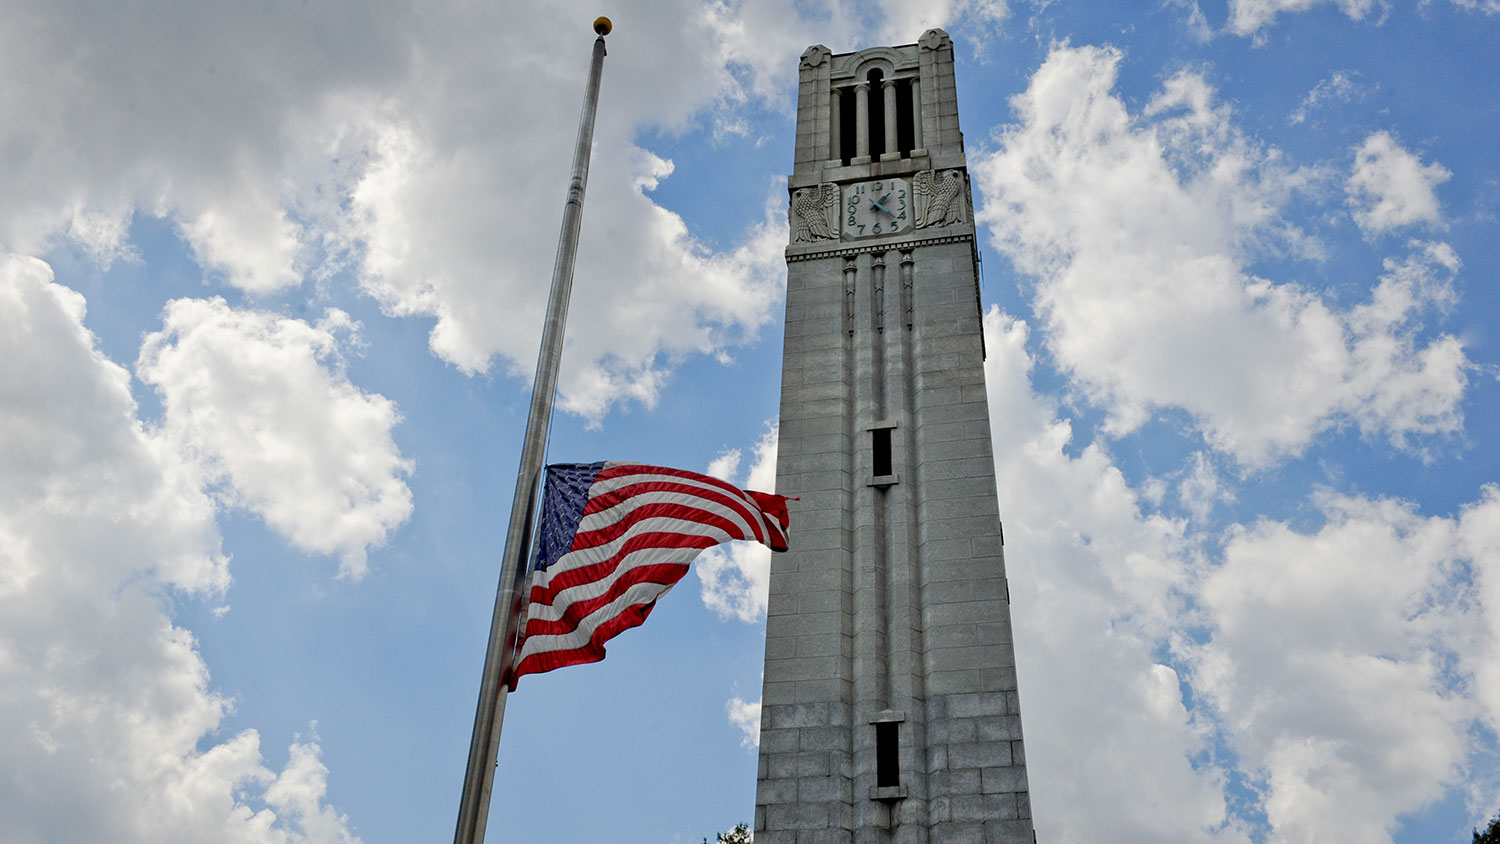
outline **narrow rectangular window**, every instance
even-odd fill
[[[871,431],[872,436],[873,458],[872,474],[878,477],[892,474],[892,445],[891,428],[877,428]]]
[[[899,766],[899,738],[897,722],[879,722],[874,725],[876,729],[876,746],[877,788],[896,787],[900,785]]]

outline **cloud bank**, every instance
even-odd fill
[[[1250,266],[1266,252],[1318,256],[1321,246],[1281,214],[1291,197],[1311,190],[1317,175],[1241,134],[1202,77],[1186,71],[1166,80],[1161,91],[1134,115],[1112,91],[1122,55],[1109,47],[1056,47],[1013,106],[1019,120],[994,136],[995,149],[974,157],[976,183],[985,197],[977,218],[991,228],[993,243],[1024,274],[1036,279],[1034,298],[1050,354],[1091,400],[1109,411],[1109,432],[1120,436],[1141,426],[1164,410],[1184,413],[1213,450],[1232,455],[1244,467],[1263,467],[1303,452],[1325,430],[1350,422],[1372,435],[1406,447],[1410,437],[1454,433],[1462,427],[1460,400],[1470,367],[1459,340],[1449,334],[1425,337],[1421,317],[1451,302],[1451,281],[1460,266],[1450,247],[1439,242],[1415,242],[1388,260],[1368,302],[1341,309],[1295,282],[1261,278]],[[1430,219],[1413,187],[1409,155],[1377,143],[1359,191],[1376,195],[1367,213],[1373,226]]]
[[[290,762],[278,772],[266,766],[254,729],[223,737],[216,732],[233,703],[210,688],[208,672],[191,633],[173,624],[167,613],[170,594],[220,595],[229,585],[228,560],[221,548],[214,503],[201,487],[198,468],[179,454],[167,437],[140,424],[126,370],[102,356],[84,323],[84,297],[53,282],[50,267],[31,258],[0,257],[0,509],[0,689],[0,742],[6,749],[5,787],[0,788],[0,837],[17,842],[56,841],[62,829],[70,839],[129,842],[357,842],[345,819],[325,802],[327,775],[315,740],[293,742]]]

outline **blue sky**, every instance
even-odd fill
[[[637,459],[714,472],[763,489],[773,476],[796,59],[806,47],[913,43],[931,25],[951,32],[983,254],[989,390],[1034,810],[1042,842],[1459,842],[1500,807],[1500,360],[1494,280],[1500,275],[1500,98],[1491,66],[1500,34],[1495,0],[1171,0],[1155,4],[965,0],[926,3],[754,2],[551,3],[489,9],[461,3],[88,4],[8,0],[0,25],[0,413],[0,840],[398,842],[445,839],[454,821],[594,15],[614,17],[560,398],[548,455],[558,461]],[[532,678],[510,700],[490,828],[492,840],[695,842],[752,817],[767,555],[748,545],[708,553],[643,627],[616,639],[605,662]]]

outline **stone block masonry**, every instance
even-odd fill
[[[839,55],[815,46],[802,55],[792,196],[777,491],[802,497],[793,504],[793,549],[772,559],[755,829],[757,844],[1002,844],[1033,841],[1020,706],[984,379],[974,230],[949,37],[934,29],[914,44]],[[861,197],[897,196],[909,211],[927,214],[883,234],[845,228],[850,200],[861,214]]]

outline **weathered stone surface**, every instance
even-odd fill
[[[985,844],[1034,844],[1034,834],[1030,819],[1019,819],[1017,820],[993,821],[985,823]]]
[[[812,803],[798,803],[786,805],[771,805],[766,808],[766,823],[768,829],[792,829],[796,830],[824,828],[829,825],[828,811],[823,805]]]
[[[948,746],[949,769],[998,767],[1012,765],[1011,746],[1009,742],[986,742],[976,741],[971,743]]]
[[[985,741],[1002,740],[1018,740],[1022,738],[1020,720],[1019,716],[1004,716],[1006,717],[986,720],[978,725],[978,738]]]
[[[787,779],[775,779],[773,780],[761,780],[757,786],[756,800],[757,804],[763,806],[771,804],[794,803],[798,800],[797,781]]]
[[[967,794],[953,797],[952,812],[954,821],[976,821],[1009,820],[1018,818],[1014,794],[982,795]]]
[[[760,732],[760,748],[762,754],[783,753],[796,751],[799,746],[799,731],[794,729],[770,729],[763,726]]]
[[[807,751],[831,751],[848,747],[848,730],[843,727],[805,727],[798,731],[800,739],[800,749]]]
[[[932,844],[986,844],[984,826],[980,823],[939,823],[934,826],[931,838]]]
[[[982,770],[982,793],[1004,793],[1025,792],[1027,788],[1027,777],[1023,768],[1012,766],[1005,767],[987,768]]]
[[[936,798],[949,797],[955,795],[967,795],[980,793],[981,772],[973,769],[967,770],[947,770],[930,773],[928,779],[929,794]]]
[[[906,190],[908,207],[923,219],[895,234],[856,238],[841,222],[834,236],[789,244],[777,490],[802,497],[791,505],[793,550],[772,559],[756,820],[757,844],[994,844],[1032,840],[1006,573],[984,381],[974,233],[949,36],[932,29],[915,44],[834,55],[825,48],[810,48],[800,63],[795,162],[788,190],[837,186],[841,204],[857,188]],[[876,104],[911,91],[908,79],[921,91],[910,108],[921,150],[903,158],[880,146],[886,134],[836,123],[833,102]],[[856,90],[876,68],[895,88]],[[898,787],[886,784],[882,760],[895,756]],[[930,187],[956,184],[960,194],[940,200]],[[880,742],[895,738],[894,754],[887,755]],[[850,146],[833,149],[835,135]]]
[[[849,783],[840,777],[828,776],[826,777],[806,777],[796,780],[796,793],[800,801],[813,803],[834,802],[847,802],[851,797]]]

